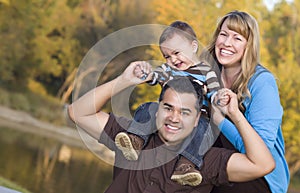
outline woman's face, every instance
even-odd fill
[[[241,64],[241,60],[244,54],[245,49],[247,44],[247,40],[240,34],[236,32],[229,29],[228,29],[227,25],[228,21],[226,19],[221,28],[221,30],[217,38],[215,46],[215,50],[217,59],[222,66],[227,67],[240,66]]]

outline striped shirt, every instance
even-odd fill
[[[202,62],[199,63],[199,64],[192,66],[186,70],[185,71],[181,71],[173,68],[169,66],[169,65],[165,63],[155,69],[153,73],[153,77],[151,82],[149,82],[150,85],[154,85],[159,84],[162,86],[167,82],[177,76],[184,76],[191,77],[198,80],[202,83],[203,92],[205,100],[203,102],[203,108],[200,110],[203,112],[209,113],[208,109],[209,105],[209,101],[210,101],[212,96],[216,91],[220,89],[220,84],[217,77],[216,72],[212,70],[211,66],[206,63]]]

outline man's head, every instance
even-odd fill
[[[167,144],[174,145],[181,143],[186,137],[190,135],[193,130],[193,128],[197,126],[200,115],[200,109],[202,105],[203,96],[201,86],[196,82],[184,77],[172,79],[163,87],[159,100],[159,105],[158,110],[156,114],[156,125],[159,131],[159,135]]]

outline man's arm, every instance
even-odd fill
[[[262,139],[254,129],[249,123],[244,116],[241,111],[238,110],[238,106],[237,101],[236,94],[229,90],[227,90],[227,95],[229,96],[230,100],[229,104],[224,107],[221,107],[223,113],[229,116],[239,131],[239,132],[242,137],[245,146],[246,154],[238,153],[234,153],[229,159],[227,165],[227,172],[229,181],[240,182],[252,180],[263,176],[271,172],[275,167],[275,162],[270,152],[265,143]],[[224,119],[224,116],[220,116],[221,114],[218,109],[214,108],[215,112],[213,116],[214,116],[214,120],[219,119]]]
[[[134,75],[134,69],[141,63],[138,61],[130,64],[122,74],[113,80],[97,87],[88,92],[70,105],[69,105],[68,109],[69,117],[79,126],[83,129],[91,136],[98,140],[108,120],[109,115],[105,112],[101,111],[103,107],[110,98],[118,93],[123,90],[131,86],[134,86],[143,82],[148,81],[148,79],[144,80],[140,79]]]

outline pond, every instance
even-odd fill
[[[0,176],[15,182],[34,193],[100,193],[104,191],[110,183],[112,178],[112,166],[104,162],[88,150],[83,148],[70,146],[63,143],[57,140],[30,133],[17,130],[2,126],[0,126]]]
[[[34,134],[31,132],[26,132],[10,127],[4,126],[0,124],[0,176],[17,183],[33,193],[103,193],[111,182],[112,176],[112,166],[102,160],[85,148],[69,145],[53,138],[49,138],[39,134]],[[288,193],[300,193],[300,175],[293,178]]]

